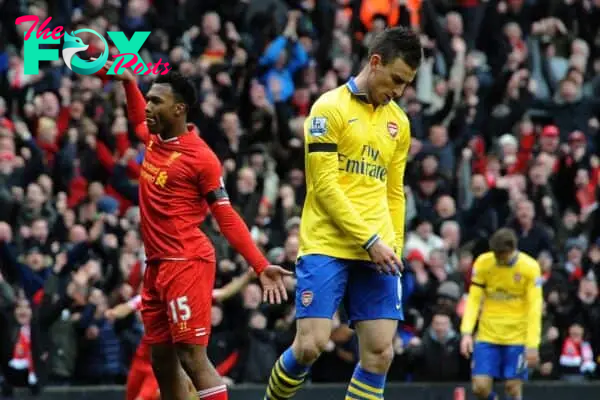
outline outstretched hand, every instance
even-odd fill
[[[133,73],[129,70],[125,68],[122,68],[122,74],[108,75],[107,74],[114,62],[109,60],[108,60],[104,66],[98,71],[94,74],[102,79],[111,79],[122,81],[131,81],[135,80]],[[93,60],[95,58],[90,58]]]
[[[263,289],[263,301],[268,302],[271,304],[281,304],[282,300],[286,302],[288,298],[286,289],[283,280],[283,276],[292,276],[293,273],[277,265],[270,265],[258,276]]]

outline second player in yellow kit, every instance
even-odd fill
[[[517,239],[514,231],[504,228],[495,233],[490,240],[491,251],[480,255],[474,263],[471,285],[466,307],[461,326],[463,337],[461,349],[466,356],[473,352],[472,376],[474,393],[481,399],[496,400],[496,395],[492,390],[493,379],[502,379],[506,381],[506,390],[509,400],[521,400],[521,382],[527,378],[527,365],[537,361],[541,332],[542,296],[542,284],[540,267],[536,260],[528,255],[517,250]],[[475,345],[472,336],[477,320],[479,321]]]
[[[291,398],[304,382],[311,366],[328,344],[332,328],[332,318],[342,301],[359,339],[360,361],[349,384],[346,399],[382,399],[387,371],[394,355],[392,345],[397,329],[397,321],[402,319],[402,284],[400,276],[405,217],[404,174],[411,141],[409,122],[406,115],[394,101],[414,79],[422,57],[419,36],[405,28],[399,27],[384,31],[373,40],[365,67],[344,85],[322,95],[314,104],[305,124],[305,157],[307,192],[300,230],[300,249],[296,269],[296,303],[297,333],[293,344],[278,360],[272,372],[265,398],[276,400]]]

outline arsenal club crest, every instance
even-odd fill
[[[394,139],[398,132],[398,125],[394,122],[388,122],[387,125],[388,131],[392,138]]]
[[[313,292],[311,291],[303,291],[301,295],[301,302],[304,307],[307,307],[312,303],[313,299]]]
[[[517,283],[519,283],[522,277],[521,278],[521,274],[517,273],[515,274],[514,275],[514,281]]]

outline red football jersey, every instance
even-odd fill
[[[208,212],[208,205],[205,195],[223,186],[220,160],[191,126],[185,134],[164,141],[157,135],[149,134],[140,175],[140,194],[139,198],[141,218],[141,233],[148,261],[165,260],[179,260],[202,259],[215,261],[213,245],[200,228]]]

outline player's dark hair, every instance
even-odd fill
[[[423,55],[423,50],[421,45],[419,36],[415,32],[408,28],[400,26],[387,29],[377,35],[373,40],[369,48],[368,54],[369,58],[374,54],[378,54],[381,58],[384,65],[398,58],[400,58],[413,69],[417,69],[421,62]]]
[[[174,95],[177,101],[185,103],[191,109],[197,102],[197,93],[194,85],[191,80],[177,72],[173,71],[169,71],[167,74],[158,76],[154,83],[157,84],[167,84],[171,86]]]
[[[513,229],[505,228],[501,228],[492,235],[489,241],[490,250],[496,254],[504,254],[509,252],[513,252],[517,249],[518,239],[516,234]]]

